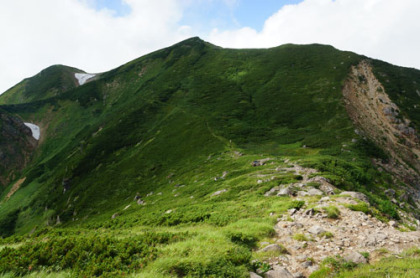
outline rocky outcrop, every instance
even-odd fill
[[[360,129],[359,134],[367,137],[389,153],[390,157],[390,161],[385,162],[381,160],[377,161],[378,166],[396,175],[399,179],[420,189],[420,159],[420,143],[418,132],[410,124],[410,120],[406,118],[402,115],[399,107],[391,100],[386,92],[384,87],[375,76],[370,65],[367,61],[362,61],[359,65],[353,66],[350,75],[344,85],[343,94],[346,105],[347,112],[353,121]]]
[[[16,174],[25,167],[28,162],[30,161],[31,155],[37,144],[37,141],[32,136],[31,130],[18,118],[0,110],[0,185],[7,185],[12,180],[16,178]]]
[[[288,272],[300,277],[307,277],[314,271],[318,269],[320,263],[327,257],[341,256],[344,260],[355,263],[367,263],[367,259],[363,254],[369,254],[370,260],[374,260],[382,250],[387,250],[388,254],[397,254],[409,248],[418,246],[420,242],[420,231],[410,232],[402,232],[396,229],[397,222],[384,223],[373,217],[362,212],[349,209],[347,204],[356,204],[363,200],[367,200],[366,196],[357,192],[343,192],[343,196],[338,195],[334,198],[326,196],[311,204],[312,208],[296,210],[291,210],[280,218],[274,228],[276,232],[275,243],[268,246],[278,245],[283,247],[288,252],[271,258],[267,262],[272,266],[273,270],[267,272],[265,277],[290,277],[288,276],[275,276],[279,269],[287,268]],[[338,208],[340,212],[340,217],[336,219],[330,219],[322,208],[332,206]],[[303,197],[308,205],[311,197]]]

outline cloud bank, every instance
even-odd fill
[[[305,44],[312,43],[329,44],[343,50],[348,50],[375,58],[379,58],[392,63],[405,66],[420,68],[420,37],[416,35],[420,27],[420,20],[417,13],[420,9],[420,1],[416,0],[331,0],[305,0],[299,4],[285,6],[266,20],[263,29],[259,32],[253,29],[246,27],[234,30],[220,30],[214,29],[209,36],[209,40],[221,46],[238,48],[249,47],[272,47],[287,43]]]
[[[24,78],[28,77],[53,64],[63,64],[76,67],[89,72],[99,72],[109,70],[142,55],[157,49],[162,48],[191,36],[189,27],[177,24],[182,17],[182,5],[179,1],[169,0],[150,1],[146,0],[123,0],[131,9],[131,13],[123,17],[115,17],[112,10],[95,10],[88,0],[13,0],[2,4],[0,11],[0,34],[2,38],[0,45],[0,94]]]
[[[234,48],[271,47],[286,43],[295,43],[300,44],[315,43],[330,44],[340,49],[352,51],[400,65],[420,68],[420,37],[416,34],[420,28],[420,21],[416,17],[420,7],[420,0],[304,0],[300,4],[284,6],[279,11],[275,11],[265,22],[262,30],[256,30],[245,26],[237,29],[225,30],[215,29],[208,33],[198,33],[194,25],[181,25],[184,16],[188,11],[188,7],[198,2],[190,0],[122,0],[132,9],[129,14],[118,17],[110,10],[94,10],[91,0],[13,0],[2,4],[0,11],[0,35],[2,39],[0,46],[0,93],[22,80],[53,64],[63,64],[76,67],[92,73],[106,71],[147,53],[170,45],[188,37],[199,35],[204,39],[217,45]],[[221,0],[221,8],[234,9],[239,5],[246,4],[241,0]],[[198,0],[203,2],[220,0]]]

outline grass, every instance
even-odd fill
[[[298,241],[307,241],[311,240],[305,235],[300,233],[296,234],[294,234],[293,236],[293,240],[294,239]]]
[[[340,215],[340,211],[337,207],[333,206],[327,206],[329,207],[324,207],[323,209],[325,213],[326,213],[328,218],[333,219],[338,219]]]

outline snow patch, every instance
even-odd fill
[[[30,128],[32,132],[32,136],[37,140],[39,140],[40,136],[40,130],[39,126],[36,125],[31,123],[24,123],[26,126]]]
[[[95,74],[81,73],[75,73],[75,77],[78,81],[80,86],[81,85],[82,85],[86,83],[87,81],[95,76]]]

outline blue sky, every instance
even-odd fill
[[[184,11],[183,17],[180,24],[193,26],[198,30],[204,32],[208,31],[214,28],[225,29],[229,29],[243,27],[247,26],[259,31],[261,30],[266,19],[282,8],[285,5],[296,4],[304,0],[195,0],[191,0]],[[124,16],[130,13],[130,7],[121,0],[94,0],[95,9],[99,10],[105,8],[114,11],[116,16]]]

